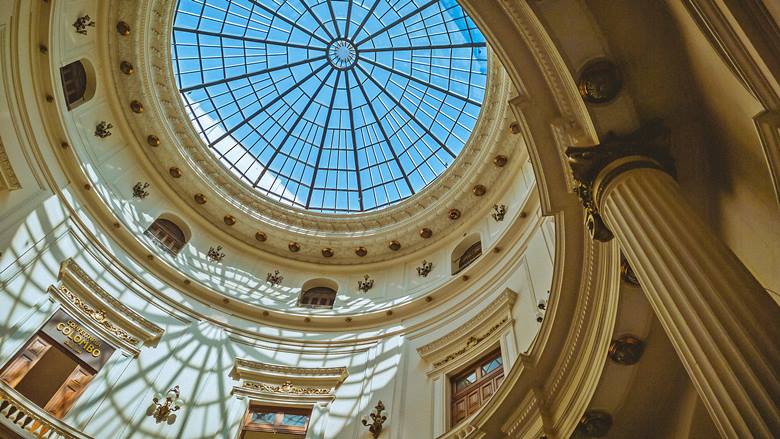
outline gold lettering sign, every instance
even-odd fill
[[[101,366],[105,363],[114,351],[114,347],[100,339],[89,329],[67,313],[60,309],[53,314],[52,318],[43,326],[42,331],[60,345],[72,353],[95,370],[99,370]]]

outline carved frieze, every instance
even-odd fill
[[[348,376],[346,368],[342,367],[320,368],[310,368],[278,365],[237,358],[230,376],[240,381],[239,385],[233,389],[233,393],[242,396],[253,397],[314,400],[332,400],[335,396],[335,390]]]

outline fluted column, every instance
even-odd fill
[[[586,203],[594,237],[607,240],[614,236],[636,274],[649,301],[722,436],[737,438],[771,438],[780,436],[780,348],[780,309],[742,263],[689,206],[674,179],[668,172],[668,156],[655,154],[659,151],[657,142],[641,140],[640,136],[588,148],[569,151],[576,177],[585,183],[580,191],[591,197]]]

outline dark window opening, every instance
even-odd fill
[[[326,287],[313,287],[302,293],[301,297],[299,301],[299,306],[310,308],[332,308],[334,303],[337,292],[334,289]]]
[[[186,238],[182,229],[170,220],[158,218],[153,222],[145,232],[145,234],[153,239],[158,245],[161,248],[170,254],[176,256],[186,243]]]
[[[63,90],[68,110],[73,109],[85,100],[85,95],[87,87],[87,76],[86,71],[81,61],[76,61],[65,66],[60,69]]]

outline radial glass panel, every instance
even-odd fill
[[[378,210],[412,196],[437,178],[462,150],[475,125],[485,95],[487,64],[486,44],[483,36],[455,0],[179,0],[174,21],[172,51],[175,78],[193,125],[212,153],[232,172],[257,191],[284,204],[332,214]]]

